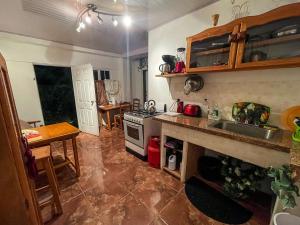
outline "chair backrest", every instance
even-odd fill
[[[126,112],[131,111],[131,107],[130,103],[126,102],[122,102],[124,103],[120,103],[119,114],[121,115],[125,114],[123,113]]]
[[[140,99],[134,98],[133,101],[132,110],[135,111],[139,111],[140,109]]]

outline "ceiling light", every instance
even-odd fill
[[[82,31],[81,30],[80,26],[78,26],[76,30],[78,32]]]
[[[92,22],[92,18],[89,12],[88,11],[88,15],[85,17],[85,21],[89,24],[93,23]]]
[[[100,16],[98,12],[97,19],[98,23],[101,24],[103,23],[103,20]]]
[[[127,26],[127,28],[131,26],[132,22],[132,21],[131,17],[130,17],[126,15],[127,16],[124,16],[123,20],[123,24],[124,24],[126,28]]]
[[[112,20],[113,24],[115,27],[118,26],[118,20],[116,18],[112,17]]]
[[[117,4],[117,0],[113,0],[115,4],[116,2]]]
[[[79,24],[79,27],[83,29],[85,28],[85,23],[81,20]]]

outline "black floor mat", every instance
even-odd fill
[[[228,224],[240,224],[245,223],[252,217],[253,213],[235,202],[228,197],[221,193],[215,190],[195,177],[192,177],[186,182],[185,189],[186,194],[188,198],[196,208],[197,208],[203,213],[209,217],[220,222]]]

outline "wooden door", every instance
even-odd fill
[[[234,68],[236,52],[237,48],[237,43],[229,37],[234,37],[239,31],[240,25],[240,21],[236,20],[226,25],[209,29],[198,34],[194,36],[187,38],[187,58],[186,67],[188,73],[207,72],[216,71],[224,71],[229,70]]]
[[[95,91],[94,79],[92,65],[86,64],[87,65],[72,66],[72,75],[76,107],[77,115],[79,127],[80,130],[87,133],[99,136],[99,128],[97,111],[97,107]]]
[[[300,66],[300,3],[296,3],[294,4],[287,5],[258,16],[246,17],[242,19],[241,27],[239,32],[240,36],[245,37],[239,40],[236,61],[236,69],[267,69],[279,67],[289,67]]]
[[[22,152],[21,133],[19,122],[13,97],[10,84],[7,70],[5,62],[1,54],[0,55],[0,128],[1,132],[0,139],[0,191],[1,195],[0,200],[0,212],[1,224],[10,225],[22,224],[27,225],[38,225],[42,223],[38,213],[37,201],[36,201],[35,196],[31,187],[31,183],[28,178],[24,164]]]

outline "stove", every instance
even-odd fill
[[[141,159],[146,161],[148,153],[147,148],[148,141],[151,136],[160,136],[161,127],[161,123],[155,120],[153,120],[153,116],[159,115],[160,113],[151,114],[146,111],[140,111],[136,112],[128,112],[124,113],[124,124],[125,142],[126,150]]]
[[[157,113],[151,114],[146,111],[137,111],[135,112],[125,112],[124,115],[124,120],[125,120],[139,124],[143,124],[144,119],[147,118],[155,116],[160,114],[161,113]]]

